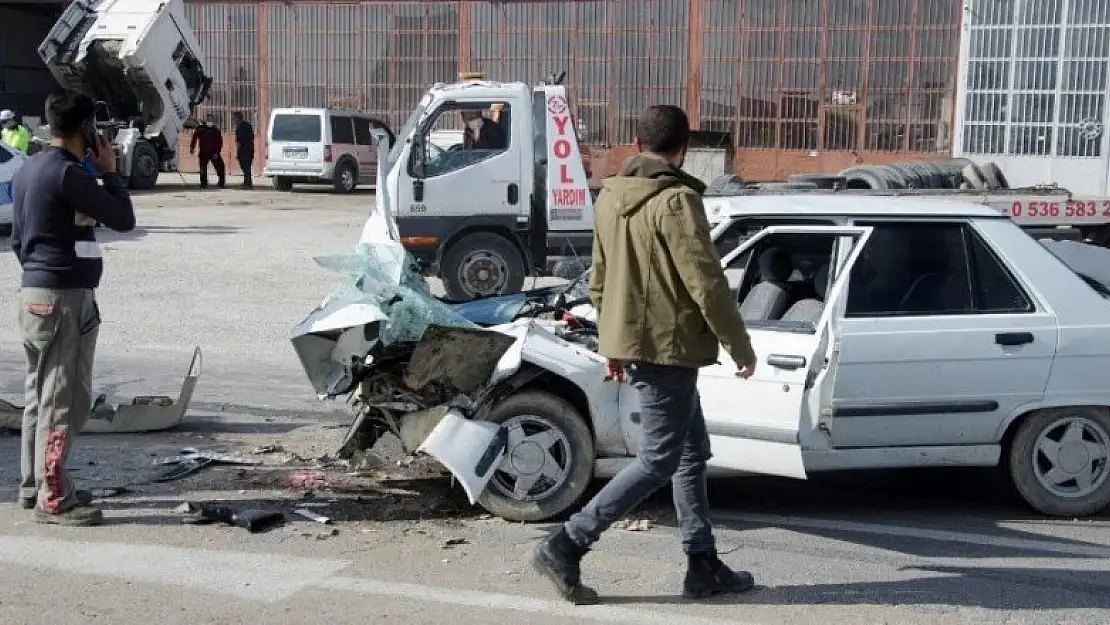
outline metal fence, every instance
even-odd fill
[[[452,80],[459,71],[485,71],[491,78],[536,81],[562,69],[568,71],[572,99],[590,143],[605,146],[631,143],[635,118],[648,103],[671,103],[685,106],[697,128],[731,133],[733,145],[740,150],[943,153],[950,149],[962,0],[605,0],[384,2],[301,2],[296,0],[241,3],[192,0],[186,8],[217,80],[210,108],[227,124],[231,110],[255,111],[260,122],[271,107],[336,105],[365,109],[399,124],[431,83]]]

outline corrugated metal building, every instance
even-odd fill
[[[957,120],[958,152],[980,161],[993,160],[999,164],[1013,186],[1055,182],[1076,193],[1099,194],[1110,192],[1110,139],[1104,129],[1108,113],[1108,67],[1110,63],[1110,0],[968,0],[961,50],[961,75]]]
[[[431,82],[453,79],[459,71],[485,71],[491,78],[535,81],[565,68],[577,113],[586,125],[595,156],[594,171],[605,175],[628,153],[635,118],[647,103],[672,103],[686,106],[697,128],[731,133],[737,169],[747,179],[770,179],[801,171],[834,171],[850,164],[950,155],[962,0],[673,0],[360,2],[285,1],[237,2],[191,0],[187,9],[217,81],[210,107],[227,126],[232,109],[254,110],[261,122],[271,107],[340,105],[367,109],[399,124]]]
[[[635,117],[649,103],[684,104],[697,128],[730,133],[738,171],[747,179],[771,179],[802,171],[835,171],[852,163],[947,157],[955,150],[987,154],[1005,167],[1042,167],[1036,159],[1091,147],[1058,147],[1064,139],[1039,142],[1055,150],[1029,157],[1011,148],[1034,125],[998,99],[1012,97],[1015,107],[1035,96],[1052,98],[1054,138],[1067,126],[1090,136],[1105,117],[1059,113],[1085,102],[1101,111],[1105,90],[1105,28],[1068,36],[1082,24],[1104,24],[1107,0],[965,0],[914,0],[674,0],[422,1],[265,0],[261,1],[187,0],[187,10],[217,81],[208,107],[228,128],[231,110],[246,110],[261,127],[271,107],[337,105],[364,108],[398,124],[431,82],[451,79],[460,71],[483,70],[496,79],[537,80],[563,68],[593,151],[595,173],[608,174],[627,153]],[[29,85],[23,77],[36,74],[34,48],[50,24],[44,13],[22,8],[18,17],[0,19],[0,105],[39,106],[46,87]],[[1048,67],[1053,60],[1083,68],[1082,83],[1057,82],[1043,70],[1036,85],[1016,80],[1017,68]],[[1081,158],[1102,159],[1108,152],[1099,139],[1097,152]],[[1024,32],[1031,25],[1048,40]],[[967,37],[960,37],[965,14]]]

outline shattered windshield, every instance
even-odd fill
[[[388,156],[387,171],[392,169],[400,157],[400,155],[412,134],[415,127],[424,114],[431,97],[426,95],[413,111],[402,127],[396,135],[397,139],[390,151]]]
[[[591,267],[565,286],[562,292],[564,294],[567,301],[572,301],[589,298],[589,277],[592,271]]]

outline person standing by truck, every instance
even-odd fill
[[[14,112],[8,108],[0,112],[0,141],[19,151],[24,154],[27,154],[30,146],[31,136],[30,132],[18,119]]]
[[[216,172],[218,179],[218,187],[222,189],[226,187],[226,170],[221,153],[223,145],[222,133],[215,122],[214,116],[208,114],[204,121],[195,129],[190,146],[190,154],[197,154],[200,176],[200,186],[202,190],[208,188],[208,166],[210,162]]]
[[[707,463],[711,456],[709,437],[697,389],[698,368],[714,364],[722,344],[739,367],[738,378],[751,376],[757,360],[713,243],[702,200],[705,184],[681,170],[690,139],[689,121],[683,110],[673,106],[651,106],[637,124],[635,144],[640,153],[627,160],[618,175],[606,180],[596,203],[590,297],[598,313],[599,354],[607,359],[606,376],[620,383],[629,380],[640,396],[642,432],[641,447],[635,460],[620,471],[584,508],[534,548],[533,568],[553,582],[564,597],[577,604],[596,604],[598,593],[580,582],[580,561],[604,531],[670,480],[682,541],[688,561],[682,595],[688,598],[703,598],[721,592],[743,592],[754,587],[752,574],[729,569],[718,557],[709,516],[706,486]]]
[[[253,126],[245,120],[242,112],[237,111],[232,115],[235,123],[236,156],[244,177],[243,187],[247,189],[253,189],[252,169],[255,147],[255,136]]]
[[[47,98],[45,116],[54,139],[21,167],[12,180],[14,210],[11,246],[22,268],[19,316],[26,362],[25,401],[22,429],[20,504],[25,509],[34,508],[36,522],[79,526],[100,524],[103,512],[93,506],[90,492],[76,489],[66,471],[66,461],[74,441],[92,411],[92,369],[101,316],[95,296],[104,269],[94,230],[99,222],[118,232],[133,230],[135,217],[131,201],[117,170],[115,154],[109,143],[96,131],[94,101],[75,91],[60,91]],[[99,173],[103,186],[81,166],[86,153]]]

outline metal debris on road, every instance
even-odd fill
[[[318,523],[325,524],[331,524],[332,520],[331,518],[318,514],[309,509],[302,507],[296,507],[293,511],[294,514]]]
[[[125,487],[104,487],[98,488],[91,489],[92,496],[97,499],[103,499],[115,497],[131,492],[131,490]]]
[[[197,472],[210,464],[251,465],[255,466],[263,464],[261,460],[249,458],[231,454],[223,454],[205,451],[203,452],[195,448],[186,448],[181,450],[181,455],[158,459],[154,461],[154,466],[165,466],[176,465],[172,469],[152,479],[154,483],[159,483],[177,480]]]
[[[464,538],[450,538],[445,541],[443,545],[443,549],[448,549],[460,545],[464,545],[469,544],[468,540]]]
[[[284,447],[279,444],[269,444],[256,447],[251,450],[251,454],[260,455],[277,453],[281,453],[285,451]]]
[[[650,530],[651,526],[651,521],[647,519],[631,520],[633,519],[625,519],[616,522],[611,526],[614,528],[632,532],[642,532]]]
[[[184,514],[183,523],[198,525],[218,522],[246,529],[251,533],[256,533],[270,529],[284,522],[286,516],[281,512],[269,510],[253,509],[236,510],[227,506],[219,506],[203,503],[185,502],[174,509],[176,513]]]

